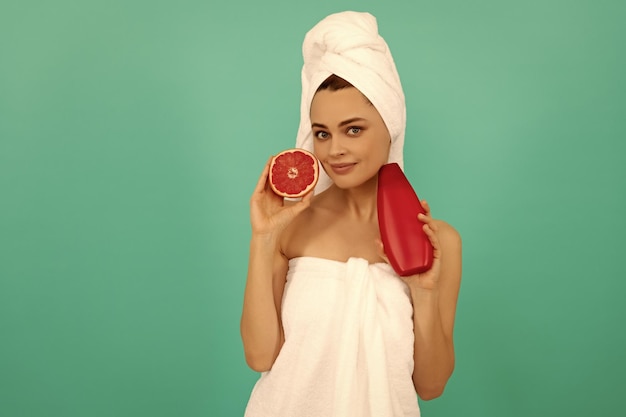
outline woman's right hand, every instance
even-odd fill
[[[269,182],[269,170],[272,158],[271,156],[267,161],[250,200],[250,206],[252,233],[258,235],[275,236],[282,232],[297,215],[309,206],[314,191],[309,192],[299,201],[292,203],[285,204],[284,198],[274,193],[271,188]]]

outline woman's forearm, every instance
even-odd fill
[[[438,289],[430,290],[412,288],[411,293],[414,309],[414,332],[415,336],[414,347],[414,358],[415,362],[413,378],[415,388],[420,398],[427,400],[435,398],[441,395],[447,382],[451,375],[454,368],[454,350],[452,338],[445,334],[442,323],[439,302],[439,293]]]
[[[250,255],[241,322],[241,333],[247,362],[252,369],[262,372],[270,369],[283,343],[282,327],[277,306],[275,283],[273,277],[276,270],[276,239],[271,237],[252,237],[250,245]]]

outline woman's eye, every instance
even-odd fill
[[[321,131],[319,131],[314,133],[315,137],[319,139],[327,139],[329,135],[327,132]]]
[[[351,135],[358,135],[360,133],[362,129],[358,127],[351,127],[348,129],[348,133]]]

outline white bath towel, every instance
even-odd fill
[[[313,140],[310,117],[310,105],[317,88],[329,75],[334,74],[348,81],[364,94],[379,112],[389,131],[392,142],[388,162],[396,162],[403,168],[403,149],[406,121],[405,99],[397,69],[387,44],[379,34],[376,18],[368,13],[348,11],[330,15],[318,23],[306,34],[303,44],[301,119],[296,141],[296,147],[313,151]],[[324,172],[320,172],[320,179],[314,192],[318,193],[330,186],[330,179]]]
[[[300,257],[289,260],[289,269],[283,300],[282,317],[285,334],[285,342],[271,370],[263,374],[255,386],[246,410],[245,417],[419,417],[420,413],[416,394],[412,381],[413,363],[413,311],[407,286],[386,263],[370,264],[362,258],[351,258],[346,262],[310,257]]]

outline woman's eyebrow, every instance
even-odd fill
[[[348,125],[349,125],[355,122],[364,122],[367,120],[366,119],[359,117],[355,117],[343,121],[339,123],[338,127],[342,127]],[[315,127],[319,128],[328,129],[329,128],[325,125],[320,123],[312,123],[312,128],[316,128]]]
[[[339,125],[339,127],[343,127],[343,126],[351,124],[355,122],[362,122],[366,121],[366,119],[358,117],[354,117],[356,118],[351,118],[341,122]]]

